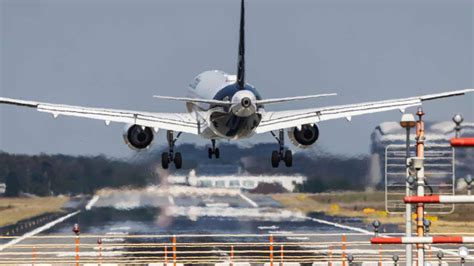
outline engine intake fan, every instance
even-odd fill
[[[319,137],[319,129],[317,125],[315,124],[306,124],[301,126],[301,129],[296,128],[296,127],[288,130],[288,134],[289,138],[294,145],[300,148],[307,148],[309,147],[317,141]]]

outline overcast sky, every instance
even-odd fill
[[[238,34],[239,0],[130,1],[14,1],[0,0],[0,96],[78,105],[164,112],[185,111],[184,104],[153,99],[153,94],[185,96],[188,83],[203,70],[220,69],[235,74]],[[247,81],[255,85],[264,98],[335,92],[340,96],[271,106],[271,110],[278,110],[350,103],[410,96],[473,87],[473,35],[473,1],[276,1],[248,1],[246,7]],[[89,155],[102,154],[117,157],[125,157],[133,154],[122,141],[123,124],[112,124],[108,127],[102,122],[78,118],[62,117],[54,119],[49,115],[25,108],[0,106],[0,150],[17,153],[56,153]],[[370,132],[381,122],[399,120],[400,112],[393,112],[355,117],[351,121],[339,120],[320,123],[321,137],[317,147],[341,154],[352,155],[369,153]],[[474,94],[430,103],[424,105],[428,120],[450,120],[455,112],[462,112],[467,120],[474,120]],[[275,141],[268,133],[240,143],[269,142]],[[181,141],[205,144],[199,137],[186,135]],[[156,137],[155,144],[165,144],[165,137],[162,131]]]

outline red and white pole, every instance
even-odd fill
[[[466,195],[434,195],[430,196],[409,196],[404,198],[404,202],[407,203],[474,203],[474,196]]]
[[[79,240],[80,229],[78,223],[74,224],[73,229],[72,231],[74,232],[76,236],[75,239],[75,258],[76,266],[79,266],[79,251],[80,239]]]
[[[450,140],[452,148],[453,147],[474,147],[474,138],[454,138]]]
[[[269,245],[270,262],[270,266],[273,266],[274,259],[273,248],[274,238],[273,240],[273,236],[272,233],[269,237],[269,240],[270,244],[269,242],[270,247]]]
[[[474,237],[450,236],[437,236],[433,237],[389,237],[391,238],[377,237],[371,238],[371,243],[374,244],[474,244]]]
[[[102,239],[100,238],[99,237],[97,241],[99,253],[98,256],[99,254],[99,265],[103,264],[102,263]]]
[[[176,245],[176,237],[177,236],[173,235],[172,240],[172,250],[173,262],[173,266],[176,266],[177,262]]]
[[[416,154],[418,159],[424,160],[425,125],[423,119],[424,113],[421,107],[419,107],[417,112],[418,120],[416,124]],[[424,237],[424,226],[423,222],[424,216],[424,203],[417,203],[416,211],[417,215],[417,237]],[[417,169],[416,175],[417,177],[417,196],[424,196],[425,177],[424,170],[424,162],[420,169]],[[425,265],[424,261],[425,257],[423,244],[417,244],[417,254],[418,258],[417,262],[418,266],[423,266]]]
[[[346,248],[346,244],[347,238],[346,234],[342,234],[342,248],[341,246],[342,254],[341,252],[342,260],[342,265],[345,266],[346,266],[346,252],[345,254]]]
[[[283,266],[284,260],[284,247],[282,244],[280,247],[280,266]]]

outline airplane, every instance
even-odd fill
[[[220,151],[216,144],[216,140],[235,140],[248,138],[256,134],[269,133],[275,138],[279,147],[271,153],[271,164],[276,169],[282,160],[287,168],[293,166],[292,151],[285,148],[285,129],[292,143],[301,148],[308,148],[319,139],[319,123],[328,120],[344,118],[350,121],[353,116],[399,109],[402,113],[407,108],[421,105],[425,101],[461,95],[474,91],[474,89],[466,89],[406,98],[334,106],[278,111],[265,111],[264,106],[279,103],[304,100],[337,95],[332,93],[314,95],[265,99],[258,93],[257,89],[245,81],[245,13],[244,0],[241,0],[237,72],[235,76],[218,70],[206,71],[198,75],[189,85],[187,97],[154,96],[155,98],[185,102],[187,112],[177,113],[161,113],[84,107],[22,100],[0,97],[0,103],[35,108],[39,111],[52,114],[55,119],[60,115],[103,120],[107,126],[112,122],[125,123],[126,127],[123,134],[125,143],[135,150],[148,149],[159,129],[167,130],[168,151],[162,153],[161,162],[163,168],[168,169],[170,164],[174,164],[176,169],[180,169],[183,163],[181,152],[175,152],[175,144],[182,133],[194,134],[211,141],[211,145],[208,149],[208,157],[220,158]]]

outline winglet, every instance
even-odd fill
[[[459,90],[446,92],[433,94],[425,95],[421,96],[420,99],[422,101],[437,99],[455,96],[466,95],[464,94],[474,92],[474,89],[470,88],[470,89]]]

